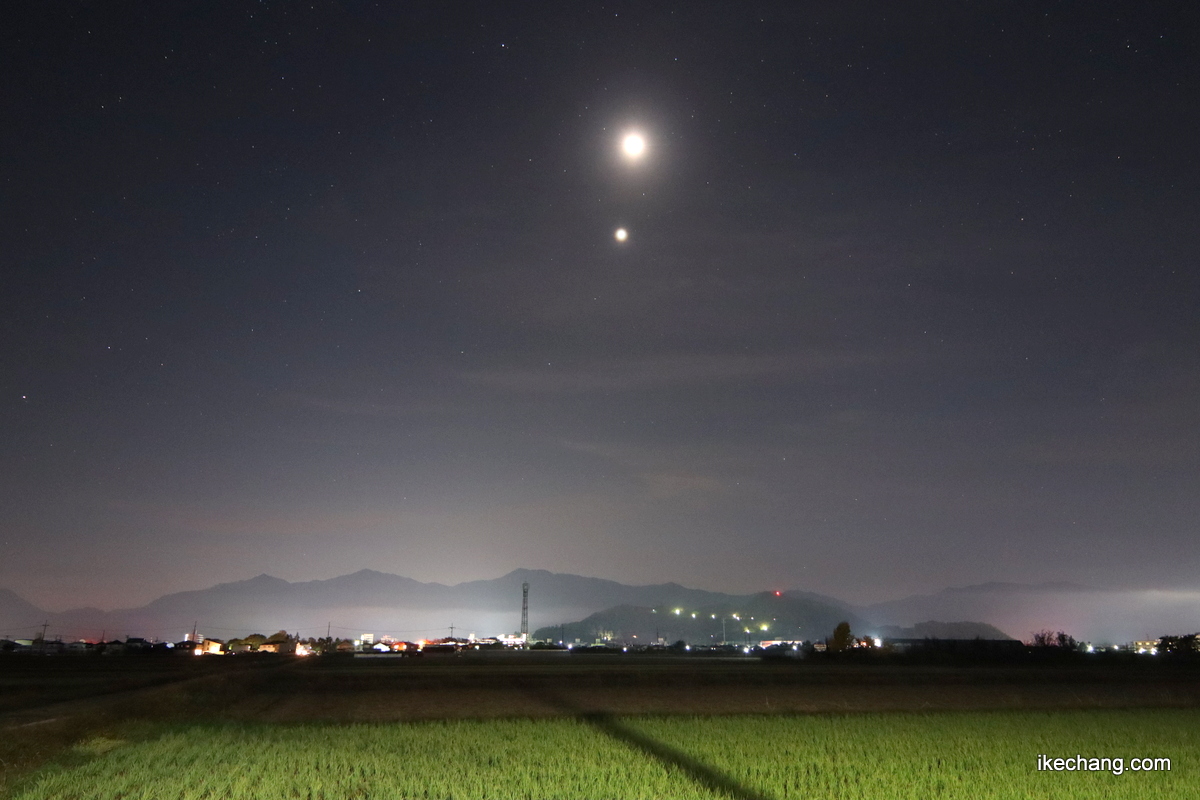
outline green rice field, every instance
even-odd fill
[[[872,798],[1150,798],[1195,796],[1200,758],[1200,711],[1193,709],[1026,712],[1022,711],[699,717],[591,717],[531,720],[511,719],[366,724],[140,723],[82,742],[55,763],[27,777],[11,795],[26,800],[281,798],[529,798]],[[1038,771],[1038,755],[1123,758],[1124,772]],[[1133,771],[1131,758],[1170,758],[1170,770]]]

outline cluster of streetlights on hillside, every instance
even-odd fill
[[[743,620],[737,612],[726,615],[709,614],[712,620],[720,620],[722,627],[722,644],[727,643],[726,621],[735,620],[741,625],[748,642],[750,634],[757,630],[764,633],[770,629],[770,622],[757,622],[754,616],[749,616],[748,621],[756,624],[750,626],[746,625],[747,620]],[[672,613],[677,616],[683,616],[685,612],[683,608],[673,608]],[[696,612],[689,612],[691,619],[699,619],[700,615]],[[651,613],[657,613],[657,609],[651,608]],[[772,622],[776,620],[773,617]]]

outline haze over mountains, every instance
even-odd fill
[[[860,613],[879,624],[912,625],[918,621],[960,619],[985,621],[1022,639],[1039,630],[1066,631],[1082,641],[1120,643],[1200,630],[1200,590],[1108,590],[1068,583],[1023,584],[1009,583],[989,583],[973,586],[946,589],[933,594],[912,596],[863,608]]]
[[[410,638],[445,636],[453,625],[457,634],[473,632],[482,635],[513,632],[520,627],[521,585],[531,583],[530,627],[577,620],[598,610],[621,604],[648,605],[658,604],[709,605],[729,600],[731,596],[670,584],[631,587],[614,581],[535,570],[517,570],[493,580],[471,581],[450,586],[369,570],[328,579],[293,583],[266,575],[200,590],[167,594],[140,608],[106,611],[90,608],[53,612],[41,611],[9,591],[0,596],[0,624],[25,631],[38,630],[47,619],[52,628],[72,637],[130,633],[178,639],[195,624],[209,635],[226,637],[253,631],[286,629],[310,636],[327,631],[348,638],[370,630]]]
[[[1192,632],[1200,626],[1200,593],[1102,591],[1070,584],[993,584],[953,589],[859,608],[834,598],[802,591],[733,595],[690,588],[671,583],[633,587],[616,581],[521,568],[499,578],[446,585],[368,570],[324,580],[291,582],[265,575],[199,590],[167,594],[140,608],[107,611],[88,607],[57,612],[39,609],[11,591],[0,589],[0,636],[30,638],[48,621],[50,636],[66,639],[137,635],[175,640],[196,625],[201,633],[220,638],[285,629],[306,636],[332,634],[348,639],[366,631],[413,639],[446,636],[453,625],[456,635],[511,633],[520,629],[521,584],[530,583],[530,630],[571,627],[571,638],[589,638],[594,631],[615,629],[694,639],[718,635],[720,617],[726,617],[723,634],[731,639],[742,623],[729,616],[754,617],[755,625],[769,624],[746,638],[821,638],[845,618],[859,634],[924,635],[936,630],[988,637],[1002,633],[1025,639],[1034,629],[1066,630],[1082,640],[1115,642]],[[911,627],[920,623],[956,623],[968,621],[987,624],[974,627]]]

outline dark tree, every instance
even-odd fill
[[[835,628],[832,638],[828,643],[829,650],[833,652],[843,652],[851,646],[853,639],[851,628],[848,622],[842,620]]]
[[[1200,633],[1180,636],[1163,636],[1159,638],[1157,649],[1159,653],[1174,657],[1195,658],[1200,657],[1200,652],[1198,648]]]
[[[1076,640],[1070,635],[1062,631],[1054,632],[1047,630],[1043,630],[1032,634],[1028,645],[1037,648],[1060,648],[1066,650],[1074,650],[1078,648]]]

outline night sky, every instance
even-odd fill
[[[492,578],[519,567],[735,592],[805,588],[861,603],[986,581],[1071,581],[1096,587],[1198,589],[1200,497],[1200,11],[1186,3],[713,3],[316,3],[27,3],[7,8],[0,32],[4,118],[0,147],[2,302],[0,584],[47,608],[136,606],[164,593],[268,574],[294,581],[370,568],[436,582]],[[621,151],[629,132],[645,137],[640,158]]]

